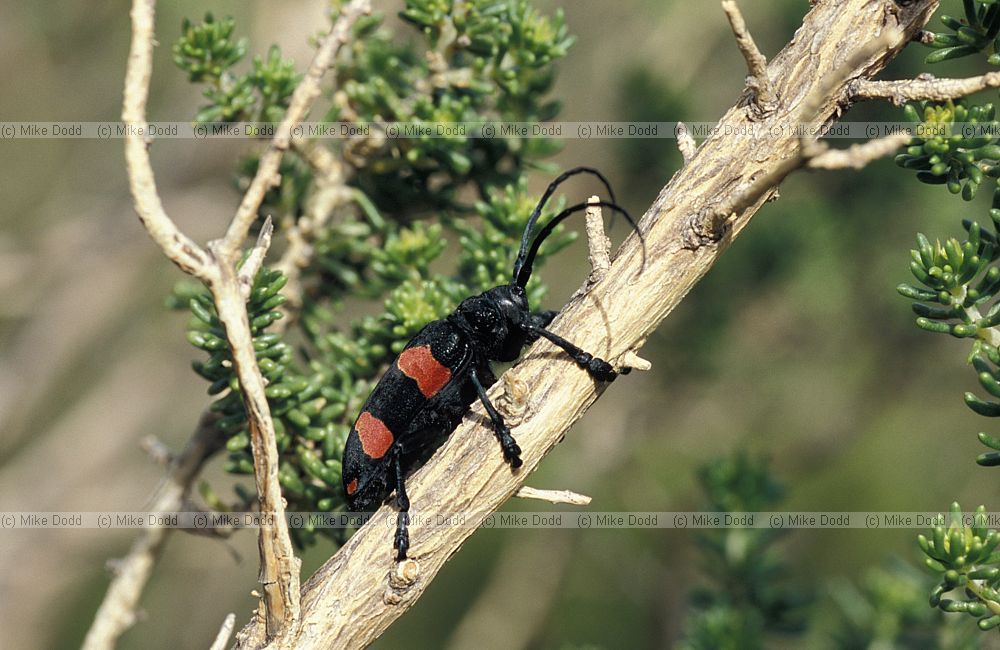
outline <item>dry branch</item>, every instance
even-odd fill
[[[109,650],[114,647],[118,639],[136,620],[139,598],[165,542],[173,529],[161,527],[151,527],[143,530],[135,541],[126,557],[114,563],[114,575],[83,644],[84,650]],[[221,447],[222,441],[215,425],[216,415],[203,416],[196,431],[184,449],[170,460],[166,476],[155,494],[149,507],[149,512],[170,513],[180,510],[194,480],[198,476],[205,461]]]
[[[968,78],[936,78],[929,74],[923,74],[914,79],[885,81],[858,79],[849,86],[848,93],[851,100],[858,101],[862,100],[883,99],[891,101],[894,105],[902,105],[909,101],[927,100],[942,101],[966,96],[987,89],[1000,87],[1000,72],[994,71],[980,76]]]
[[[721,5],[727,17],[739,48],[747,64],[749,75],[747,81],[748,88],[752,91],[751,105],[755,107],[757,115],[761,116],[771,112],[774,108],[775,97],[768,77],[766,57],[761,53],[747,27],[743,16],[735,0],[722,0]]]
[[[125,81],[122,118],[124,123],[131,128],[125,142],[125,154],[131,192],[138,216],[149,234],[171,260],[186,272],[205,281],[209,279],[205,272],[208,261],[205,251],[180,231],[166,213],[158,193],[148,151],[149,140],[140,134],[146,129],[146,106],[151,75],[154,37],[154,14],[155,0],[135,0],[131,12],[132,36]]]
[[[590,504],[592,500],[591,497],[568,490],[546,490],[534,488],[527,486],[522,486],[515,494],[517,498],[540,500],[556,504],[578,505],[582,506]]]
[[[640,223],[646,242],[646,268],[638,275],[641,253],[636,236],[628,239],[605,277],[564,309],[552,329],[582,346],[615,360],[644,340],[705,273],[771,193],[765,188],[720,231],[692,240],[691,233],[732,196],[742,196],[758,179],[769,178],[773,186],[800,163],[801,141],[793,134],[775,138],[732,138],[723,134],[744,131],[752,119],[742,107],[734,107],[720,120],[720,131],[701,144],[695,157],[663,189]],[[473,525],[509,498],[604,389],[545,342],[539,342],[490,394],[498,402],[505,385],[529,385],[523,417],[513,432],[523,451],[524,467],[513,473],[500,456],[478,406],[430,461],[407,482],[412,510],[423,514],[462,512]],[[301,621],[295,632],[269,645],[275,648],[363,648],[415,602],[450,556],[455,553],[474,528],[411,528],[411,560],[397,565],[393,560],[391,537],[383,527],[365,526],[303,586]],[[840,114],[851,79],[871,77],[885,66],[925,23],[938,4],[935,0],[917,0],[904,5],[884,0],[845,0],[815,4],[794,39],[770,63],[768,76],[777,101],[773,113],[759,121],[765,126],[802,121],[817,127]],[[857,62],[858,54],[886,34],[891,36],[878,51]],[[849,62],[852,69],[839,83],[829,84]],[[243,636],[241,647],[255,646],[262,639]],[[391,509],[383,508],[378,517],[391,516]]]
[[[282,293],[288,301],[279,308],[284,317],[273,324],[272,331],[278,333],[284,332],[295,319],[303,301],[302,270],[310,264],[314,253],[313,240],[330,222],[339,207],[354,201],[355,193],[346,183],[351,169],[341,160],[335,157],[328,148],[293,138],[292,144],[297,154],[307,161],[316,173],[315,189],[305,208],[305,214],[294,220],[290,219],[283,226],[287,244],[284,254],[273,267],[285,275],[287,281]]]
[[[890,155],[898,151],[900,147],[908,143],[911,138],[908,134],[894,134],[843,149],[828,149],[819,153],[808,160],[806,166],[812,169],[834,170],[841,169],[860,169],[877,159]]]
[[[235,613],[229,613],[224,620],[216,638],[208,650],[223,650],[227,645],[235,627]]]
[[[262,590],[258,619],[263,623],[268,637],[279,635],[297,620],[299,611],[300,563],[292,547],[278,475],[279,459],[273,422],[265,392],[266,384],[258,366],[244,297],[234,268],[220,259],[217,269],[220,278],[211,287],[218,317],[225,330],[246,414],[254,460],[254,476],[262,519],[258,539],[260,558],[259,580]]]
[[[351,34],[351,28],[361,15],[371,13],[370,0],[353,0],[344,7],[328,34],[321,39],[318,49],[304,77],[293,93],[284,117],[266,151],[260,156],[257,173],[248,188],[219,248],[225,259],[234,259],[243,243],[251,225],[257,219],[257,211],[267,191],[280,182],[278,171],[282,157],[290,145],[295,129],[302,121],[321,92],[321,79],[334,62],[336,56],[342,46],[346,44]]]

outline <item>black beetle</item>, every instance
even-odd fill
[[[570,355],[574,361],[598,381],[611,382],[618,374],[608,362],[596,357],[546,329],[557,312],[530,313],[525,289],[540,245],[561,221],[590,205],[599,205],[621,213],[638,233],[635,221],[617,204],[608,180],[598,171],[588,167],[578,167],[562,173],[548,187],[528,220],[514,266],[511,284],[498,286],[465,300],[446,318],[429,323],[410,341],[373,389],[349,434],[343,456],[343,482],[349,505],[356,512],[384,502],[395,489],[399,512],[394,543],[398,560],[405,559],[409,545],[408,526],[409,501],[405,489],[405,475],[414,465],[426,459],[455,428],[477,397],[485,407],[507,462],[514,468],[521,466],[520,449],[500,415],[487,397],[487,388],[497,381],[489,363],[515,361],[524,346],[543,336]],[[532,241],[531,236],[545,203],[563,181],[582,172],[596,176],[608,191],[610,202],[577,203],[554,216]]]

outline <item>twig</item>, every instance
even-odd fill
[[[150,457],[156,464],[166,467],[170,465],[174,458],[173,454],[165,444],[154,435],[149,435],[140,440],[140,446]]]
[[[330,31],[322,40],[304,77],[293,93],[285,116],[267,150],[260,156],[257,173],[248,188],[219,248],[224,259],[233,260],[244,240],[251,225],[256,218],[258,209],[267,191],[281,181],[278,172],[280,162],[291,141],[295,127],[301,123],[321,91],[320,84],[322,78],[333,63],[341,47],[348,42],[353,25],[360,16],[371,12],[370,0],[352,0],[342,11]]]
[[[751,105],[756,107],[758,113],[763,115],[773,111],[775,99],[767,73],[767,59],[759,50],[747,27],[743,16],[735,0],[722,0],[721,4],[732,29],[738,46],[747,64],[749,75],[747,81],[748,88],[753,92],[753,96]]]
[[[215,640],[211,645],[209,650],[222,650],[226,647],[235,627],[235,613],[229,613],[224,620]]]
[[[856,144],[846,149],[828,149],[809,159],[806,164],[807,168],[828,170],[851,169],[860,170],[872,161],[892,154],[909,141],[911,137],[907,134],[894,134],[860,144]]]
[[[131,128],[125,142],[125,154],[131,192],[137,214],[152,238],[175,264],[187,273],[206,281],[210,279],[206,272],[208,261],[206,252],[177,228],[164,209],[158,193],[148,151],[148,140],[136,133],[146,128],[146,106],[152,67],[152,53],[154,38],[154,14],[155,0],[134,0],[131,12],[132,36],[125,81],[122,120]]]
[[[259,529],[259,548],[261,556],[260,581],[262,588],[262,612],[268,638],[276,636],[297,621],[299,610],[299,561],[292,548],[278,476],[279,459],[273,422],[265,392],[266,385],[257,363],[245,302],[238,283],[235,269],[227,264],[219,264],[220,280],[211,286],[219,320],[225,329],[249,427],[254,464],[254,475],[261,512],[265,516]]]
[[[555,504],[561,504],[578,505],[583,506],[591,503],[592,498],[569,490],[548,490],[538,489],[527,486],[521,486],[514,496],[526,499],[532,499],[546,501]]]
[[[237,279],[244,302],[249,300],[254,281],[263,264],[264,259],[270,246],[273,230],[273,225],[270,217],[267,217],[262,227],[255,245],[237,275]]]
[[[848,87],[848,95],[852,101],[879,99],[887,99],[897,106],[902,105],[909,101],[928,100],[942,101],[966,96],[989,88],[1000,88],[1000,71],[994,71],[976,77],[964,78],[936,78],[929,74],[921,75],[914,79],[885,81],[857,79]]]
[[[652,363],[648,360],[641,357],[633,350],[628,350],[622,357],[620,363],[621,367],[639,371],[647,371],[651,369]]]
[[[595,283],[601,280],[606,274],[611,265],[610,256],[610,249],[611,243],[605,232],[601,205],[587,205],[585,213],[585,221],[591,268],[590,280]],[[588,200],[588,204],[594,204],[600,202],[600,197],[593,195]]]
[[[288,280],[282,292],[288,301],[279,308],[284,316],[272,325],[272,331],[279,333],[287,329],[302,303],[303,288],[301,280],[302,270],[309,265],[314,251],[312,243],[317,233],[322,231],[330,221],[338,208],[351,202],[354,196],[347,182],[349,168],[326,148],[295,138],[292,143],[293,148],[316,172],[316,188],[305,209],[306,213],[293,223],[285,224],[284,229],[287,245],[284,253],[274,268],[282,272]]]
[[[151,527],[143,530],[125,557],[115,563],[115,573],[83,644],[84,650],[109,650],[114,647],[118,639],[136,620],[139,597],[149,578],[163,545],[173,529],[161,527]],[[215,425],[218,415],[205,415],[194,434],[183,450],[171,462],[165,478],[156,491],[149,508],[151,512],[167,513],[179,511],[195,478],[208,458],[221,448],[222,440]]]
[[[687,125],[679,121],[675,130],[675,135],[677,139],[677,146],[682,156],[683,164],[688,164],[694,157],[697,152],[697,144],[691,135]]]
[[[748,188],[729,203],[725,203],[716,214],[720,216],[738,214],[756,203],[769,192],[773,190],[778,183],[790,173],[800,167],[831,170],[844,169],[860,169],[877,159],[891,154],[911,138],[907,134],[895,134],[849,147],[844,150],[829,149],[825,144],[813,141],[800,141],[798,152],[784,161],[769,174],[758,179]]]
[[[284,118],[267,150],[261,155],[256,176],[251,182],[223,239],[211,242],[208,247],[218,261],[218,281],[212,288],[219,319],[226,331],[249,425],[254,462],[255,480],[262,514],[269,515],[259,529],[261,601],[257,622],[264,625],[257,630],[257,636],[268,640],[289,631],[299,619],[299,561],[292,548],[278,476],[279,462],[274,426],[265,392],[265,383],[257,363],[245,303],[233,264],[266,191],[275,181],[281,159],[290,144],[293,133],[320,93],[320,81],[333,62],[341,47],[347,43],[354,24],[361,15],[371,12],[370,0],[352,0],[342,10],[328,34],[323,37],[306,74],[294,91]],[[265,240],[270,236],[265,227]]]

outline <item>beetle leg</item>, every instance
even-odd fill
[[[479,379],[477,372],[473,367],[470,373],[470,378],[486,411],[492,422],[495,434],[500,442],[505,460],[509,462],[513,468],[521,467],[522,463],[520,456],[521,450],[512,436],[509,429],[500,414],[489,400],[485,389]]]
[[[565,339],[545,329],[532,323],[526,328],[529,334],[543,337],[569,354],[578,365],[586,370],[593,377],[598,380],[608,382],[613,381],[619,373],[605,360],[598,358],[576,346]]]
[[[409,500],[405,490],[401,456],[400,454],[396,454],[394,461],[395,466],[397,502],[399,508],[399,512],[397,516],[397,528],[393,547],[397,549],[397,562],[406,559],[409,543],[408,527],[409,519],[408,513],[410,508]]]

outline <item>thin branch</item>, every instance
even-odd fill
[[[527,486],[523,486],[518,489],[514,496],[525,499],[530,499],[546,501],[555,504],[564,504],[584,506],[591,503],[592,498],[569,490],[550,490],[538,489]]]
[[[885,81],[857,79],[848,87],[848,95],[852,101],[880,99],[888,100],[897,105],[903,105],[909,101],[929,100],[942,101],[963,97],[986,89],[1000,88],[1000,71],[994,71],[976,77],[966,78],[936,78],[929,74],[921,75],[914,79]]]
[[[155,463],[168,468],[174,459],[173,453],[169,449],[159,438],[154,435],[149,435],[140,440],[140,446]]]
[[[759,50],[747,27],[743,16],[735,0],[722,0],[721,6],[725,13],[732,29],[738,46],[747,64],[749,74],[747,83],[754,95],[753,102],[763,114],[772,110],[775,98],[767,73],[767,59]]]
[[[205,281],[209,281],[207,253],[181,232],[167,215],[158,194],[148,151],[149,140],[143,135],[147,129],[146,110],[149,84],[152,72],[152,58],[154,38],[154,16],[155,0],[134,0],[131,12],[132,36],[125,81],[122,118],[128,128],[125,140],[125,155],[131,192],[137,214],[151,237],[175,264],[187,273]]]
[[[688,164],[694,157],[697,152],[697,143],[691,135],[687,125],[679,121],[675,130],[675,135],[677,139],[677,146],[682,156],[683,164]]]
[[[279,460],[274,426],[265,392],[266,385],[257,363],[246,306],[234,268],[220,260],[218,268],[220,279],[211,286],[218,318],[225,330],[239,384],[248,423],[254,460],[254,475],[261,512],[264,516],[259,531],[259,548],[261,556],[260,581],[262,587],[261,612],[268,639],[277,636],[297,620],[299,612],[299,562],[291,543],[278,474]]]
[[[293,222],[283,225],[288,246],[274,268],[284,274],[287,281],[282,293],[288,301],[279,308],[285,317],[273,323],[272,331],[279,333],[285,331],[292,322],[303,301],[302,270],[310,265],[314,251],[312,244],[317,233],[324,230],[339,208],[354,200],[354,191],[347,183],[349,167],[336,157],[327,148],[295,138],[292,143],[295,150],[316,172],[315,188],[305,209],[305,214]]]
[[[825,144],[814,141],[800,141],[798,150],[768,174],[757,179],[752,185],[730,202],[723,204],[722,208],[715,214],[719,216],[737,214],[756,204],[766,195],[773,191],[780,181],[797,168],[803,167],[832,170],[843,169],[860,169],[877,159],[892,154],[911,138],[906,134],[896,134],[852,146],[844,150],[829,149]]]
[[[267,190],[278,182],[278,171],[281,159],[291,143],[294,132],[321,92],[320,82],[341,49],[350,40],[353,25],[361,16],[371,12],[370,0],[353,0],[342,9],[327,35],[323,37],[304,77],[293,93],[285,116],[269,146],[259,159],[257,173],[251,182],[223,239],[210,244],[210,249],[219,263],[220,282],[212,287],[217,311],[229,341],[249,425],[254,462],[255,481],[262,513],[272,515],[259,529],[261,601],[256,620],[259,625],[257,633],[265,639],[273,638],[292,628],[299,616],[299,561],[291,544],[278,475],[279,461],[274,426],[265,392],[265,384],[256,360],[244,299],[232,267]]]
[[[908,143],[911,138],[908,134],[895,134],[853,145],[845,149],[828,149],[810,158],[806,164],[807,168],[828,170],[851,169],[860,170],[871,162],[897,152],[900,147]]]
[[[144,528],[125,557],[115,562],[115,573],[83,644],[84,650],[109,650],[115,646],[118,638],[136,622],[139,599],[165,542],[173,529],[161,527]],[[195,433],[182,451],[172,459],[165,478],[153,496],[149,510],[158,513],[170,513],[180,510],[195,478],[208,458],[221,448],[223,441],[215,424],[219,416],[212,414],[203,417]]]
[[[262,513],[268,515],[259,530],[261,600],[256,619],[258,626],[257,634],[266,640],[278,637],[292,628],[299,618],[300,564],[291,543],[278,474],[280,462],[274,426],[266,396],[264,379],[257,364],[245,303],[244,293],[233,266],[238,252],[267,190],[275,181],[281,159],[291,143],[292,134],[320,93],[320,82],[342,46],[347,43],[356,20],[371,10],[370,0],[352,0],[342,11],[329,32],[322,40],[305,76],[293,93],[286,115],[274,138],[260,159],[257,173],[250,185],[223,239],[208,245],[218,263],[218,281],[211,286],[219,319],[226,331],[249,425],[254,464],[254,475]],[[259,248],[265,249],[270,236],[269,227],[264,228]]]
[[[495,438],[485,426],[486,414],[478,404],[430,460],[407,480],[411,511],[428,517],[438,513],[467,512],[466,527],[414,527],[411,531],[410,560],[401,564],[394,562],[391,534],[384,526],[365,525],[303,585],[302,617],[295,633],[274,642],[271,648],[360,648],[367,645],[416,602],[444,564],[474,531],[473,527],[512,496],[604,389],[546,341],[539,341],[489,392],[494,404],[504,404],[500,394],[509,386],[525,385],[523,414],[511,430],[522,450],[523,468],[513,472],[497,451]],[[604,358],[616,358],[643,342],[712,266],[764,202],[766,187],[757,201],[734,217],[725,236],[690,250],[684,243],[692,218],[758,178],[768,177],[801,149],[796,134],[756,140],[726,136],[753,123],[745,108],[737,105],[721,118],[718,131],[699,146],[699,165],[684,166],[665,187],[639,223],[645,242],[646,264],[640,274],[643,249],[635,235],[628,237],[603,280],[569,303],[550,328],[585,349],[600,352]],[[799,115],[802,101],[882,34],[892,34],[884,49],[858,65],[847,78],[870,77],[880,71],[926,22],[938,4],[935,0],[920,0],[888,7],[884,0],[844,0],[817,3],[793,39],[770,64],[772,82],[781,106],[760,125],[764,128],[788,123],[790,115]],[[820,98],[806,122],[817,127],[839,114],[846,86],[844,81]],[[394,517],[394,508],[384,505],[375,518]],[[628,377],[622,377],[611,390],[627,390]],[[248,635],[238,642],[242,648],[258,641]]]
[[[352,27],[359,17],[371,12],[370,0],[352,0],[343,10],[328,34],[321,40],[316,53],[304,77],[293,93],[285,116],[267,150],[260,156],[257,173],[251,182],[218,250],[224,259],[233,260],[245,238],[267,191],[280,182],[278,171],[282,157],[289,146],[295,129],[302,121],[321,92],[320,81],[333,63],[341,47],[349,41]]]
[[[211,645],[209,650],[222,650],[226,647],[235,627],[235,613],[229,613],[224,620],[215,640]]]
[[[297,619],[299,591],[298,561],[293,553],[277,479],[277,451],[273,426],[264,393],[264,382],[256,363],[245,303],[242,297],[234,266],[235,254],[223,254],[218,242],[210,244],[211,256],[198,248],[178,230],[163,211],[156,189],[146,143],[131,132],[126,139],[126,152],[131,185],[141,219],[167,256],[185,270],[203,280],[210,288],[233,355],[252,436],[255,472],[262,513],[274,515],[274,526],[260,526],[261,578],[264,595],[262,606],[268,636],[274,636]],[[134,0],[132,12],[133,24],[133,42],[127,68],[123,116],[126,121],[144,122],[151,72],[155,6],[154,0]],[[139,556],[144,563],[128,596],[136,601],[152,567],[152,553]],[[190,245],[197,254],[197,264],[190,263]],[[153,540],[157,546],[162,543],[162,536]],[[102,623],[100,611],[94,625]],[[143,218],[143,210],[152,210]]]

